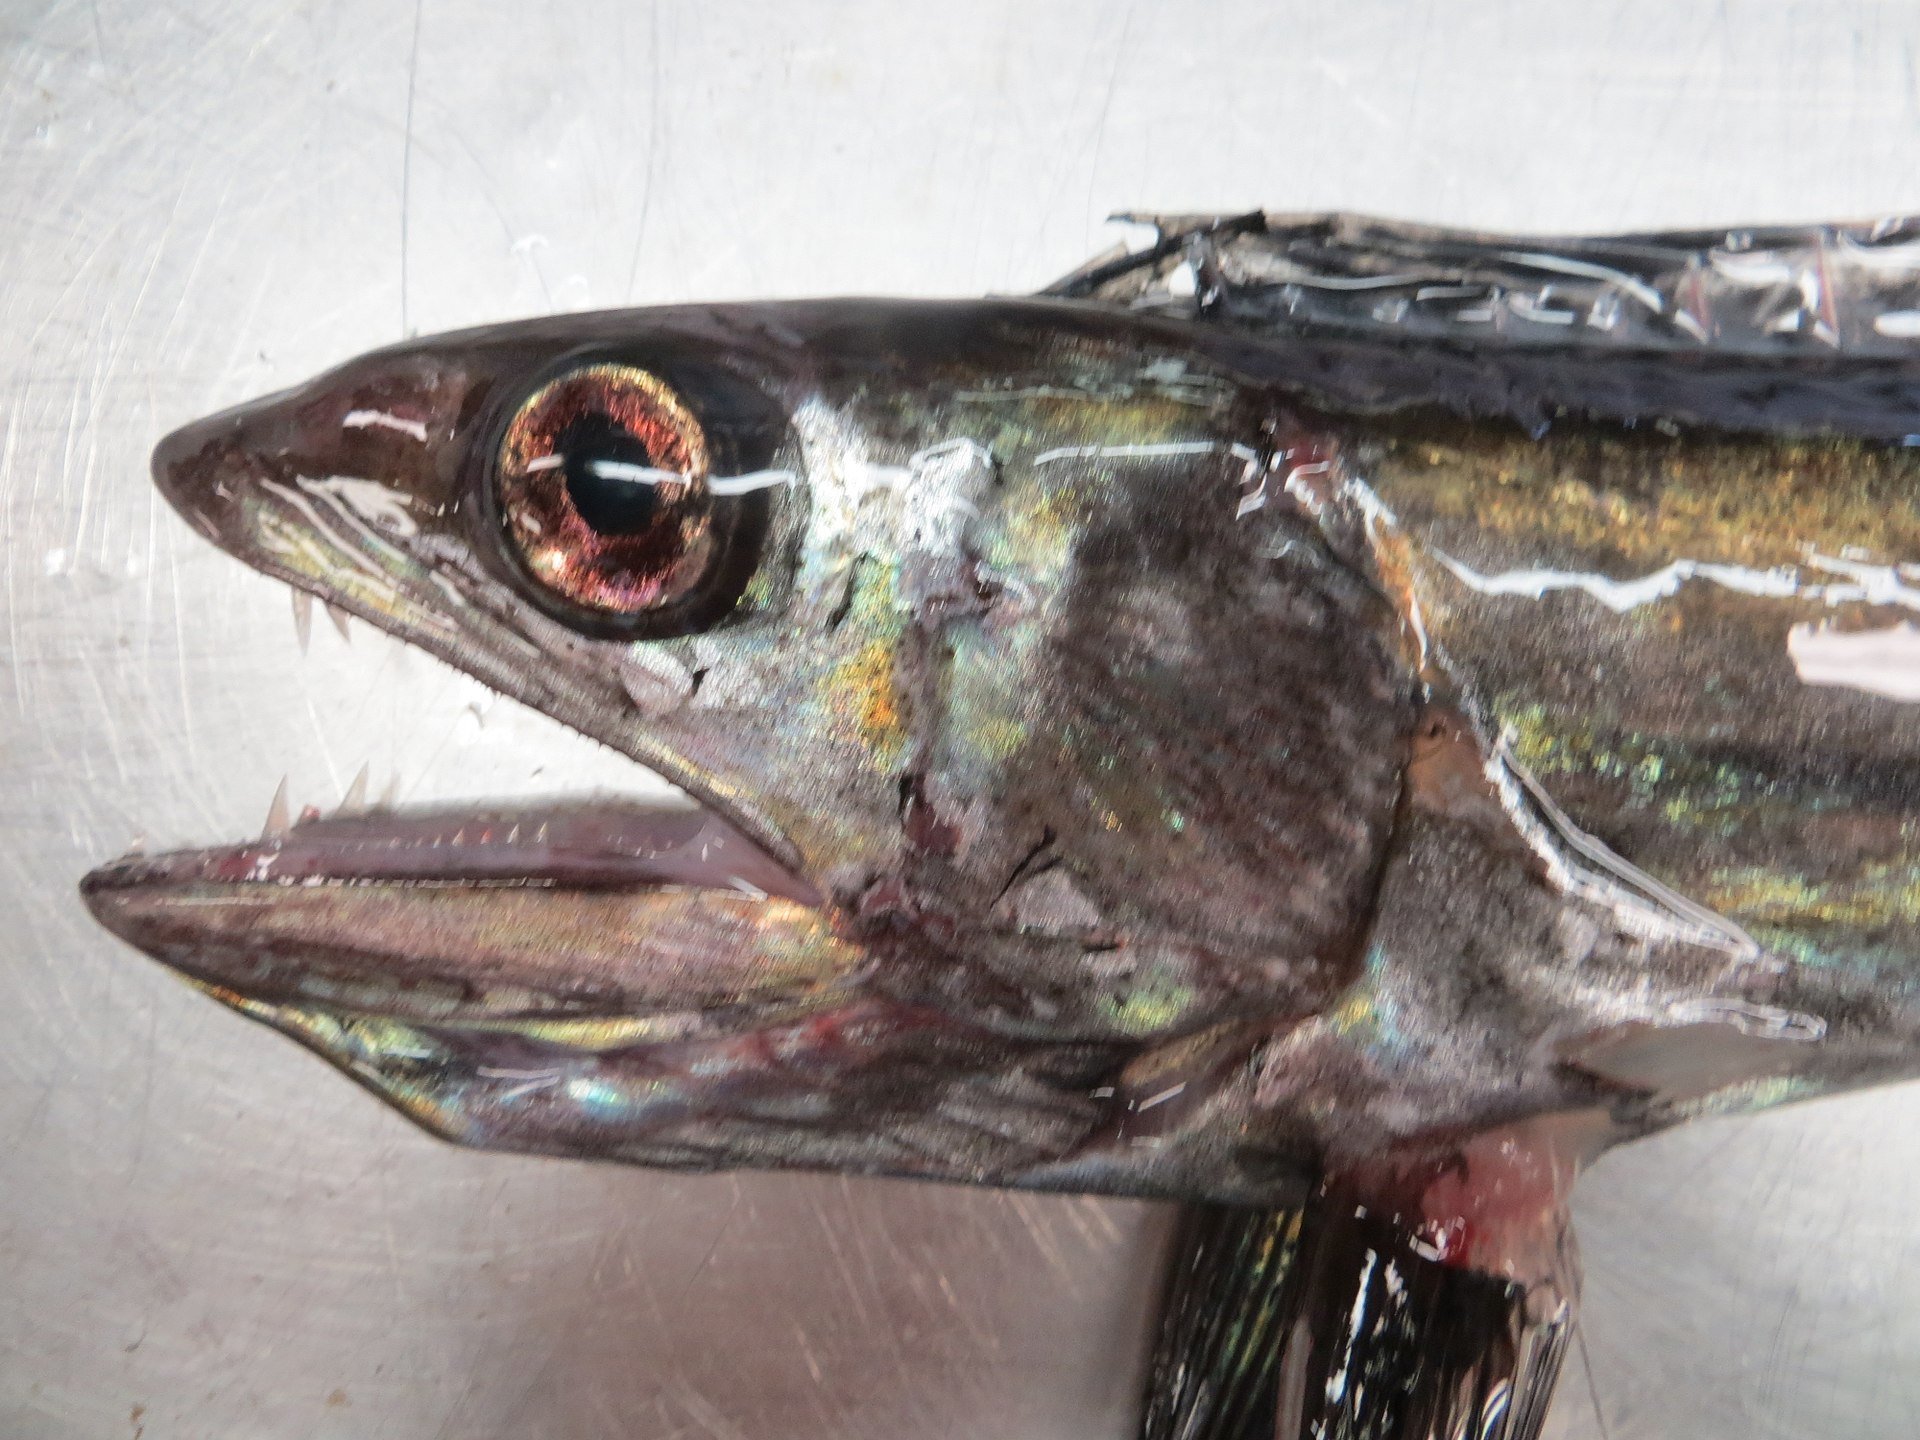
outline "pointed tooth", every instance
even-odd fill
[[[322,813],[318,807],[311,804],[302,807],[294,822],[293,828],[298,828],[318,821],[324,818]]]
[[[136,833],[131,839],[125,852],[125,858],[135,858],[144,857],[147,852],[147,843],[146,836],[142,833]]]
[[[324,607],[328,616],[343,640],[352,641],[349,625],[350,619],[349,613],[331,601],[324,602]]]
[[[310,593],[297,589],[291,589],[293,619],[298,643],[302,654],[308,653],[311,635],[313,598]]]
[[[364,763],[351,782],[344,797],[334,813],[338,817],[350,817],[366,813],[370,768],[370,763]]]
[[[287,778],[283,777],[278,786],[271,801],[261,836],[263,840],[277,839],[286,835],[291,828]]]
[[[390,773],[390,778],[382,793],[378,806],[381,810],[391,811],[399,806],[401,783],[397,771]]]

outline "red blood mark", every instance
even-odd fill
[[[900,817],[903,832],[911,845],[917,850],[948,857],[956,853],[960,845],[961,831],[958,825],[943,819],[925,792],[924,778],[916,774],[902,778]]]
[[[1337,441],[1329,435],[1307,430],[1289,419],[1275,433],[1275,459],[1270,465],[1286,495],[1292,498],[1316,518],[1337,495],[1340,453]]]
[[[1601,1112],[1544,1117],[1484,1132],[1447,1147],[1367,1162],[1348,1168],[1329,1186],[1354,1197],[1366,1210],[1390,1217],[1405,1227],[1428,1257],[1445,1264],[1503,1276],[1526,1285],[1546,1277],[1556,1268],[1565,1223],[1565,1200],[1581,1167],[1601,1149],[1609,1124]]]

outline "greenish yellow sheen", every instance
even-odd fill
[[[1171,1029],[1196,1003],[1198,995],[1193,987],[1158,969],[1149,969],[1123,992],[1106,998],[1103,1007],[1115,1030],[1123,1034],[1161,1033]]]
[[[1666,437],[1637,432],[1568,432],[1545,446],[1514,430],[1459,426],[1422,440],[1406,439],[1386,446],[1370,478],[1391,506],[1417,491],[1419,508],[1436,519],[1469,522],[1484,534],[1573,553],[1609,552],[1652,568],[1676,557],[1761,568],[1802,563],[1809,547],[1837,554],[1842,547],[1866,547],[1875,558],[1903,559],[1920,553],[1920,452],[1848,440],[1711,435]]]

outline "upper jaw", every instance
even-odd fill
[[[434,655],[486,684],[655,770],[727,820],[789,874],[805,868],[800,849],[746,790],[665,740],[648,707],[673,705],[673,660],[571,630],[521,598],[476,515],[462,461],[475,412],[499,382],[497,358],[443,358],[428,351],[404,350],[364,358],[302,387],[195,422],[167,435],[153,453],[154,482],[177,511],[220,548],[252,567]]]

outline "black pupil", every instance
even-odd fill
[[[654,461],[641,441],[604,413],[592,413],[570,421],[559,437],[557,449],[563,458],[566,493],[583,521],[597,534],[612,537],[640,535],[650,529],[660,504],[653,478],[621,473],[626,467],[653,468]]]

